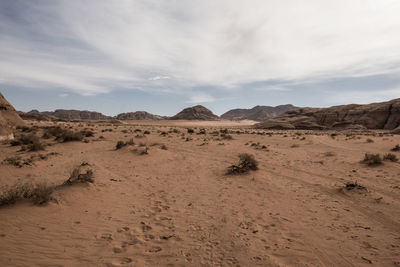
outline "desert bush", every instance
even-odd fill
[[[46,127],[45,129],[42,137],[46,139],[53,137],[60,138],[65,130],[63,129],[59,126],[49,126],[51,127]]]
[[[224,134],[228,134],[228,129],[226,128],[224,129],[220,129],[220,133]]]
[[[383,156],[383,160],[395,162],[399,161],[398,160],[398,159],[396,155],[391,153],[388,153]]]
[[[206,130],[204,129],[200,129],[198,133],[199,135],[202,134],[206,134]]]
[[[337,155],[333,152],[325,152],[324,155],[326,157],[331,157]]]
[[[21,168],[23,166],[21,157],[20,156],[17,156],[13,157],[8,157],[4,159],[2,163],[4,164],[8,164]]]
[[[27,150],[30,151],[37,151],[44,150],[44,146],[40,141],[36,141],[31,144],[28,144],[27,146]]]
[[[226,173],[226,174],[231,175],[239,174],[243,174],[247,173],[251,170],[258,170],[258,163],[255,159],[253,155],[245,153],[238,155],[239,159],[239,163],[236,165],[231,165],[228,169]]]
[[[233,139],[232,135],[227,134],[223,133],[224,134],[221,134],[222,139],[227,140],[232,140]]]
[[[143,132],[143,134],[148,135],[150,134],[150,131],[147,130]]]
[[[398,143],[396,146],[391,149],[391,151],[396,151],[394,152],[399,151],[400,151],[400,146]]]
[[[294,144],[289,147],[294,148],[296,148],[300,146],[298,144]]]
[[[132,137],[127,143],[127,145],[135,145],[135,143]]]
[[[94,182],[93,177],[93,171],[91,170],[90,169],[83,173],[81,173],[81,169],[83,165],[81,165],[79,166],[74,168],[71,173],[70,177],[62,184],[65,185],[71,185],[79,183],[92,183]]]
[[[116,145],[116,150],[120,149],[127,145],[128,144],[123,141],[118,141]]]
[[[42,205],[52,200],[52,196],[51,196],[54,190],[54,187],[46,185],[47,184],[38,184],[29,192],[29,196],[28,198],[36,205]]]
[[[21,146],[26,145],[26,147],[21,147],[21,151],[26,150],[31,151],[35,151],[44,150],[44,146],[43,145],[40,141],[39,137],[38,137],[34,134],[31,134],[27,135],[21,135],[18,139],[13,141],[11,144],[12,146],[21,145]]]
[[[373,143],[375,141],[369,138],[365,141],[368,143]]]
[[[62,140],[62,142],[63,142],[82,141],[83,137],[82,133],[80,132],[75,132],[68,130],[64,130],[60,138],[58,138]]]
[[[194,130],[190,128],[188,128],[187,131],[187,133],[192,134],[194,133]]]
[[[0,206],[15,204],[18,200],[26,199],[30,200],[36,205],[42,205],[46,203],[52,199],[51,195],[54,189],[54,187],[43,184],[32,185],[28,184],[17,184],[5,190],[0,196]]]
[[[163,144],[163,146],[162,144],[160,148],[164,150],[167,150],[168,149],[166,145]]]
[[[92,137],[94,136],[94,132],[91,130],[82,130],[80,133],[85,137]]]
[[[369,166],[373,166],[382,164],[382,159],[380,155],[378,154],[374,154],[366,153],[362,162],[363,163],[367,164]]]
[[[361,185],[357,183],[359,182],[355,181],[357,182],[347,182],[345,185],[345,189],[350,190],[348,191],[355,189],[360,190],[364,190],[367,188]]]

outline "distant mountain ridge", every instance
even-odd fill
[[[362,105],[357,104],[343,105],[326,108],[301,108],[289,111],[277,117],[264,121],[254,126],[258,128],[269,129],[313,129],[317,130],[330,129],[382,129],[391,130],[400,126],[400,98],[384,102],[374,103]]]
[[[115,119],[122,120],[161,120],[166,118],[158,115],[156,115],[143,111],[137,111],[135,112],[130,112],[118,114],[118,115],[114,117]]]
[[[233,109],[221,115],[221,118],[231,120],[246,120],[263,121],[280,115],[288,111],[298,108],[290,104],[280,105],[275,107],[269,106],[256,106],[250,109]]]
[[[198,106],[195,106],[183,109],[183,110],[174,116],[169,119],[173,120],[217,120],[221,119],[217,115],[213,114],[213,112],[201,105],[196,105]]]

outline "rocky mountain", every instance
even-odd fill
[[[174,120],[218,120],[220,119],[217,115],[213,114],[210,110],[201,105],[197,105],[192,107],[186,108],[174,116],[169,119]]]
[[[50,115],[47,115],[43,114],[37,110],[33,110],[28,112],[17,111],[18,115],[24,120],[30,120],[47,121],[51,121],[58,120],[58,118],[54,116]]]
[[[352,104],[348,105],[335,106],[327,108],[301,108],[289,111],[277,117],[265,121],[255,125],[256,128],[275,129],[386,129],[390,130],[394,129],[400,125],[400,99],[395,99],[390,101],[363,105]]]
[[[280,105],[275,107],[267,106],[256,106],[251,109],[233,109],[221,115],[221,118],[231,120],[246,120],[263,121],[280,115],[288,111],[298,108],[290,104],[285,105]]]
[[[12,139],[13,138],[12,133],[12,131],[14,127],[24,125],[24,123],[14,108],[4,97],[0,92],[0,140],[11,138]]]
[[[122,120],[160,120],[164,119],[164,117],[156,115],[143,111],[138,111],[134,112],[132,112],[117,114],[119,115],[115,116],[115,119]]]
[[[58,109],[54,111],[46,111],[40,112],[37,110],[33,110],[25,113],[20,111],[19,113],[23,119],[40,120],[67,120],[65,121],[74,120],[107,120],[112,118],[101,113],[92,111],[70,110]]]

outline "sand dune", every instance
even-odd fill
[[[45,205],[37,206],[27,201],[0,207],[0,266],[364,266],[372,264],[378,266],[394,266],[400,264],[400,165],[396,162],[384,161],[383,165],[370,167],[360,163],[366,152],[384,154],[400,142],[400,136],[371,131],[362,133],[340,133],[331,136],[332,132],[254,130],[243,124],[227,124],[223,122],[151,122],[114,125],[95,123],[66,123],[74,129],[92,128],[96,136],[86,138],[89,143],[75,142],[60,143],[52,139],[43,139],[43,142],[53,144],[38,152],[17,152],[21,147],[0,144],[0,161],[16,155],[24,159],[40,154],[49,156],[45,159],[35,158],[31,164],[19,168],[9,164],[0,165],[0,186],[3,191],[15,183],[45,182],[51,185],[60,184],[68,178],[73,168],[85,161],[94,172],[94,183],[60,187],[53,194],[54,200]],[[259,170],[244,175],[232,176],[224,175],[229,165],[236,163],[238,153],[251,153],[259,163]],[[367,190],[348,190],[344,188],[345,183],[358,181]],[[118,140],[127,141],[132,138],[135,144],[114,149]],[[229,126],[231,139],[222,137],[219,131]],[[195,134],[187,134],[187,127],[193,128]],[[201,128],[206,128],[206,134],[197,134]],[[148,154],[139,154],[148,146]],[[49,121],[35,124],[50,125]],[[151,134],[142,134],[146,129]],[[43,134],[40,129],[35,135]]]

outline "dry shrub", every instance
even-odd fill
[[[233,139],[232,135],[227,134],[223,133],[221,135],[222,139],[227,140],[232,140]]]
[[[44,146],[40,141],[39,137],[34,134],[31,134],[27,135],[21,135],[18,139],[11,142],[11,144],[12,146],[21,145],[21,150],[35,151],[44,150]]]
[[[62,142],[82,141],[83,137],[82,133],[80,132],[74,132],[69,130],[65,130],[62,134],[60,138],[61,140],[62,138]]]
[[[399,161],[398,160],[398,159],[396,155],[391,153],[388,153],[383,156],[383,160],[395,162]]]
[[[258,170],[258,163],[255,159],[253,155],[245,153],[238,155],[239,159],[239,163],[236,165],[231,165],[228,169],[226,173],[226,174],[230,175],[243,174],[247,173],[251,170]]]
[[[345,189],[349,190],[349,191],[354,189],[361,190],[366,190],[366,187],[362,186],[363,185],[358,184],[357,180],[356,182],[347,182],[345,185]]]
[[[50,201],[52,198],[51,196],[54,190],[54,186],[49,186],[45,184],[38,184],[34,185],[26,184],[18,184],[9,188],[3,192],[0,196],[0,206],[15,204],[18,200],[26,199],[31,200],[33,204],[38,205],[42,205]]]
[[[363,160],[361,162],[368,165],[368,166],[372,166],[381,165],[383,163],[380,154],[374,154],[366,153]]]
[[[71,185],[79,183],[92,183],[94,182],[93,177],[93,171],[90,169],[86,170],[86,172],[82,172],[82,166],[84,166],[84,164],[82,164],[79,166],[74,168],[71,173],[70,177],[62,184],[65,185]]]
[[[128,144],[123,141],[118,141],[116,145],[116,148],[115,149],[117,150],[122,148],[126,146]]]
[[[396,146],[391,149],[391,151],[398,152],[396,151],[400,151],[400,146],[398,143]]]

